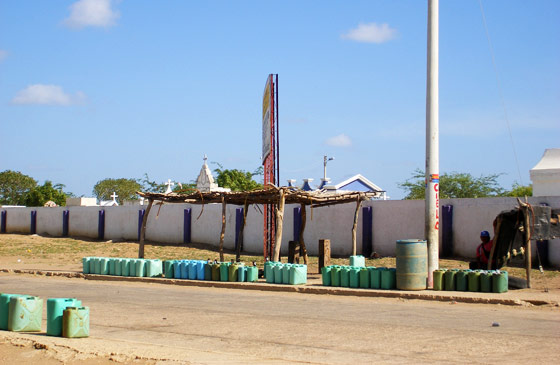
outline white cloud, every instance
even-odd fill
[[[7,57],[8,53],[7,51],[3,50],[0,49],[0,61],[2,61]]]
[[[74,104],[81,102],[85,99],[85,94],[78,92],[74,95],[66,94],[61,87],[56,85],[52,85],[34,84],[36,85],[31,85],[24,89],[18,92],[11,102],[14,104],[31,104],[54,105],[65,105],[63,106]]]
[[[328,145],[338,147],[347,147],[352,145],[352,143],[351,138],[344,134],[341,134],[327,139],[325,142]]]
[[[119,12],[111,8],[114,2],[113,0],[79,0],[70,6],[71,15],[63,21],[67,27],[80,29],[88,26],[99,27],[109,27],[115,25],[117,20],[120,16]]]
[[[366,24],[360,23],[357,28],[351,30],[346,33],[341,35],[341,38],[358,42],[369,43],[375,43],[380,44],[389,41],[393,39],[397,36],[397,30],[391,27],[386,23],[379,25],[375,23],[368,23]]]

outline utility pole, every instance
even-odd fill
[[[428,280],[427,285],[429,288],[433,287],[433,271],[439,268],[439,154],[439,96],[438,85],[439,29],[439,0],[428,0],[428,23],[427,64],[427,84],[426,107],[426,187],[425,202],[425,236],[427,241],[428,257]]]
[[[326,181],[327,177],[326,168],[328,160],[329,161],[335,160],[334,159],[334,157],[329,157],[328,159],[327,155],[324,155],[324,174],[323,181]]]

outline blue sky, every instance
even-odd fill
[[[323,154],[336,157],[328,166],[328,176],[337,183],[359,172],[387,191],[390,198],[399,199],[406,193],[397,186],[425,164],[425,126],[427,1],[192,1],[103,0],[1,1],[0,11],[0,170],[17,170],[38,180],[64,184],[73,194],[91,196],[94,183],[105,178],[141,178],[146,172],[152,180],[189,182],[197,178],[204,154],[225,167],[253,171],[260,165],[262,94],[268,73],[279,73],[281,180],[312,178],[318,183],[323,173]],[[546,148],[560,148],[560,1],[482,0],[496,64],[497,78],[478,0],[440,1],[440,172],[467,172],[477,176],[501,172],[500,183],[508,189],[515,182],[530,184],[529,171],[538,162]]]

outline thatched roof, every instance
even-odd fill
[[[202,192],[198,191],[186,193],[171,193],[167,194],[144,192],[138,192],[139,195],[150,200],[171,203],[205,204],[210,203],[222,203],[222,197],[226,204],[242,205],[249,204],[276,204],[279,200],[281,190],[284,194],[286,204],[303,204],[315,207],[355,202],[359,200],[367,200],[380,196],[382,192],[348,192],[340,193],[323,190],[309,192],[293,188],[283,187],[279,188],[270,184],[267,188],[259,190],[235,192]]]

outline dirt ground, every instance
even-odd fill
[[[87,365],[106,365],[115,364],[115,362],[108,357],[97,358],[95,359],[83,359],[67,361],[62,361],[48,353],[51,349],[31,340],[27,340],[19,339],[11,341],[7,341],[6,339],[0,339],[0,363],[5,364],[10,364],[31,365],[40,363],[42,365],[58,365],[62,363],[69,365],[76,365],[80,364]],[[139,364],[145,364],[148,362],[135,362]]]
[[[137,257],[139,245],[135,242],[121,242],[85,240],[69,238],[47,237],[35,235],[1,234],[0,239],[0,269],[20,269],[82,272],[82,258],[88,256],[113,257]],[[82,358],[70,348],[60,347],[55,343],[46,345],[42,338],[38,342],[30,338],[12,337],[8,331],[0,340],[0,363],[34,364],[39,362],[46,365],[57,364],[81,364],[92,365],[117,363],[150,364],[161,363],[152,359],[133,358],[121,358],[104,354],[93,358]],[[149,242],[145,248],[145,258],[174,259],[218,259],[219,253],[214,247],[202,244],[176,245],[163,245]],[[560,272],[556,270],[545,270],[543,274],[537,270],[532,270],[532,278],[533,288],[522,290],[527,291],[541,292],[546,288],[556,291],[560,288]],[[387,257],[386,258],[368,259],[366,265],[371,266],[395,267],[395,258]],[[444,268],[468,268],[468,260],[454,259],[456,260],[440,260],[440,266]],[[241,260],[247,263],[255,261],[262,267],[263,257],[251,255],[242,255]],[[511,276],[525,277],[525,269],[520,267],[506,267]],[[310,257],[309,273],[317,273],[317,257]],[[348,258],[333,258],[332,264],[348,264]],[[227,251],[224,259],[229,260],[236,256],[233,252]]]
[[[426,364],[469,363],[475,364],[498,363],[507,357],[507,364],[557,364],[560,347],[560,313],[557,306],[509,306],[372,297],[316,295],[268,291],[254,291],[182,286],[139,282],[85,280],[81,278],[51,277],[39,275],[0,273],[0,288],[8,292],[25,291],[41,297],[77,297],[91,309],[89,338],[70,339],[37,333],[23,333],[0,331],[0,363],[93,364],[124,363],[137,364],[298,363],[328,364],[403,363]],[[43,328],[46,324],[44,307]]]
[[[126,257],[133,258],[138,256],[138,242],[130,242],[97,241],[81,239],[12,234],[1,234],[0,239],[0,268],[19,269],[36,269],[58,271],[82,271],[82,258],[87,256],[106,257]],[[171,245],[148,242],[145,247],[145,258],[172,259],[219,259],[219,252],[215,247],[203,244]],[[560,289],[560,270],[546,269],[541,273],[537,268],[531,271],[532,289],[524,289],[539,291],[550,289]],[[443,268],[468,268],[468,259],[441,259],[439,265]],[[376,259],[367,259],[366,266],[389,267],[395,267],[395,257],[384,257]],[[525,269],[520,265],[515,267],[509,266],[503,269],[509,272],[510,276],[525,278]],[[255,261],[261,268],[265,260],[260,256],[245,254],[241,256],[241,261],[248,263]],[[318,257],[309,257],[308,273],[318,273]],[[333,258],[331,264],[348,265],[348,258]],[[225,250],[225,260],[228,261],[235,258],[235,252]],[[287,263],[287,257],[283,257],[282,261]]]

